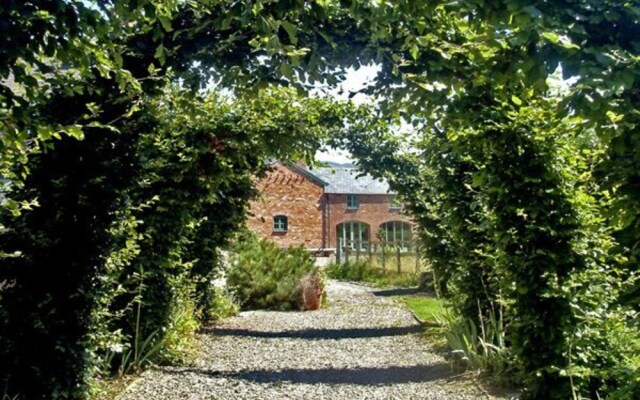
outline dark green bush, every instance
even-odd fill
[[[282,159],[312,151],[316,138],[324,128],[314,123],[324,111],[319,102],[309,107],[285,100],[294,95],[289,91],[274,91],[255,102],[252,97],[229,104],[214,94],[198,97],[167,85],[166,90],[138,102],[139,111],[124,122],[117,133],[97,127],[85,128],[83,141],[65,137],[53,147],[29,157],[30,174],[22,187],[13,187],[8,196],[14,202],[38,198],[39,205],[18,215],[0,214],[0,243],[0,287],[0,375],[0,389],[29,398],[86,398],[95,375],[139,369],[152,362],[173,362],[188,354],[189,337],[198,326],[194,313],[207,319],[217,300],[209,285],[218,272],[217,251],[243,222],[249,198],[254,194],[253,177],[261,172],[270,156]],[[64,115],[66,108],[80,110],[88,99],[58,96],[50,109]],[[270,118],[265,118],[261,106],[271,110]],[[278,137],[266,144],[262,137]],[[117,116],[127,110],[114,107]]]
[[[301,308],[301,282],[305,277],[318,272],[318,268],[314,266],[314,261],[311,253],[302,247],[294,247],[287,249],[281,249],[268,240],[259,239],[252,235],[249,235],[237,244],[233,250],[232,260],[227,277],[228,285],[238,298],[243,308],[248,309],[260,309],[291,310]]]
[[[604,145],[592,130],[555,114],[558,99],[539,99],[526,106],[513,107],[504,103],[488,105],[484,115],[479,112],[452,115],[450,121],[438,120],[439,128],[425,133],[421,157],[394,151],[392,142],[369,135],[361,135],[350,141],[350,149],[366,172],[385,176],[394,190],[404,197],[417,225],[423,254],[433,267],[438,293],[449,301],[456,316],[480,333],[484,317],[493,307],[503,309],[504,343],[514,361],[509,369],[485,367],[503,378],[509,378],[511,367],[522,372],[523,399],[612,398],[638,398],[638,360],[628,338],[637,337],[637,309],[633,305],[633,293],[639,282],[631,244],[614,233],[622,228],[638,231],[632,215],[611,210],[612,192],[602,189],[611,185],[611,181],[601,182],[592,172],[603,163]],[[473,124],[455,119],[461,115],[473,115]]]

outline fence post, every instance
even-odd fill
[[[360,258],[360,251],[361,241],[357,240],[356,242],[355,240],[356,252],[356,262],[359,262]]]
[[[420,256],[418,250],[418,248],[416,242],[412,242],[412,248],[414,253],[415,259],[415,271],[417,274],[420,270]]]
[[[367,246],[368,258],[370,266],[374,265],[373,264],[372,259],[372,249],[373,243],[370,241],[369,241]]]
[[[401,272],[401,262],[400,249],[400,245],[399,247],[396,243],[396,249],[397,267],[397,273],[400,274]]]
[[[349,243],[347,240],[344,250],[345,258],[345,263],[349,263],[349,252],[350,248]]]
[[[386,273],[386,261],[385,246],[386,248],[384,241],[382,244],[381,242],[382,248],[382,268]]]

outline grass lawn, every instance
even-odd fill
[[[436,322],[438,316],[441,315],[444,310],[444,306],[441,300],[432,297],[424,296],[406,296],[401,299],[420,321],[424,323],[432,323]]]
[[[376,276],[366,277],[363,281],[380,288],[387,287],[412,287],[417,286],[418,282],[418,278],[417,274],[407,273],[403,273],[399,274],[392,272],[388,272]]]

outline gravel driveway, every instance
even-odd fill
[[[409,311],[387,296],[386,292],[359,285],[330,281],[327,286],[329,306],[319,311],[307,312],[287,312],[255,311],[245,312],[208,329],[200,336],[202,349],[197,360],[189,367],[153,369],[147,371],[122,394],[118,399],[135,400],[162,399],[172,400],[229,399],[427,399],[496,399],[469,379],[456,377],[449,364],[418,335],[421,329]]]

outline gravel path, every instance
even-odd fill
[[[420,327],[410,312],[380,291],[359,285],[330,281],[328,285],[329,306],[319,311],[309,312],[278,312],[256,311],[245,312],[209,329],[201,335],[202,349],[197,360],[189,367],[153,369],[147,371],[120,396],[121,400],[164,399],[168,400],[303,399],[495,399],[472,381],[455,376],[448,363],[419,336]]]

